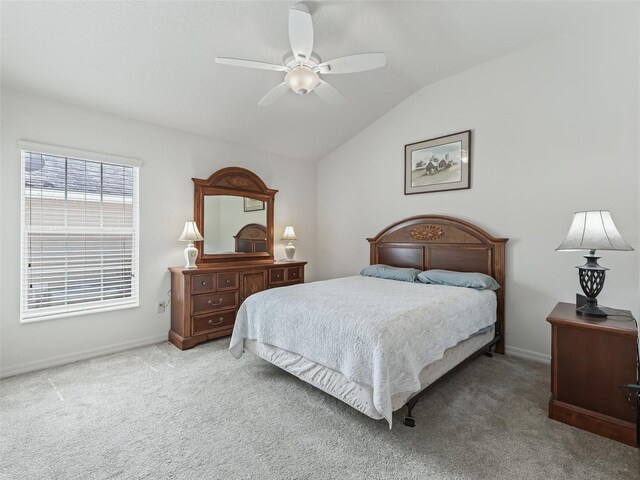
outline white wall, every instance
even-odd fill
[[[1,102],[2,141],[0,211],[2,222],[0,261],[2,265],[0,319],[0,373],[6,375],[166,339],[170,323],[170,313],[156,314],[156,302],[165,300],[169,285],[168,266],[183,264],[183,244],[177,241],[185,221],[193,218],[193,177],[206,178],[217,169],[228,166],[240,166],[250,169],[260,176],[270,188],[278,189],[275,206],[276,258],[284,258],[284,245],[278,240],[286,225],[294,225],[299,239],[296,257],[309,261],[306,278],[313,280],[315,267],[316,199],[315,165],[262,152],[235,144],[164,128],[53,101],[3,88]],[[20,160],[16,142],[20,139],[139,158],[144,162],[140,174],[140,308],[26,324],[19,324]]]
[[[544,359],[550,352],[550,328],[544,319],[557,301],[572,302],[580,289],[575,266],[584,262],[579,253],[554,252],[567,232],[574,211],[589,209],[609,209],[622,235],[638,250],[639,217],[638,196],[638,17],[636,4],[628,4],[626,15],[611,19],[585,34],[574,33],[548,41],[423,88],[318,163],[318,242],[319,278],[352,275],[367,264],[369,251],[365,237],[376,235],[383,227],[409,216],[430,213],[452,215],[473,222],[496,236],[510,237],[507,249],[506,315],[507,345],[511,352]],[[403,145],[468,129],[473,129],[471,190],[403,196]],[[640,306],[638,252],[602,252],[601,264],[610,268],[600,300],[603,305],[631,309],[637,314]]]
[[[369,261],[366,238],[403,217],[427,213],[451,214],[473,222],[495,235],[511,237],[507,250],[507,345],[511,351],[544,358],[549,352],[549,328],[544,319],[557,300],[570,301],[579,289],[574,266],[583,262],[579,254],[553,251],[565,235],[574,210],[608,208],[624,236],[637,250],[640,220],[639,121],[638,8],[629,3],[628,15],[606,22],[586,34],[573,34],[549,41],[423,88],[315,166],[234,144],[126,119],[6,89],[1,90],[0,237],[0,374],[6,375],[164,339],[169,328],[169,312],[157,315],[155,307],[169,288],[168,265],[181,265],[183,244],[176,241],[185,220],[192,219],[192,177],[205,178],[218,168],[235,165],[253,170],[272,188],[281,190],[276,197],[276,258],[284,258],[283,245],[277,241],[286,224],[294,225],[299,238],[296,257],[309,261],[306,276],[309,280],[354,274]],[[21,139],[141,158],[141,306],[136,309],[21,325],[18,311],[20,164],[16,141]],[[403,145],[465,129],[474,129],[471,190],[403,196]],[[600,303],[640,311],[640,257],[637,252],[603,252],[602,264],[611,267]]]

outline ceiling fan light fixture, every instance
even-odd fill
[[[310,92],[319,84],[320,80],[318,74],[310,68],[305,66],[297,66],[290,70],[285,77],[285,82],[293,92],[302,95]]]
[[[381,52],[354,54],[323,62],[318,54],[313,51],[314,35],[313,23],[310,12],[309,7],[303,3],[297,3],[290,8],[288,25],[291,50],[282,58],[282,65],[267,63],[261,61],[224,57],[216,57],[216,62],[233,66],[282,72],[286,72],[284,80],[266,93],[258,103],[259,107],[270,105],[283,96],[290,90],[299,95],[304,95],[314,91],[317,96],[327,103],[334,105],[341,105],[346,99],[336,88],[323,79],[319,75],[347,74],[371,70],[383,67],[386,63],[386,55]]]

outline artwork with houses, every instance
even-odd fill
[[[405,194],[432,192],[438,191],[469,188],[469,169],[470,153],[469,149],[470,131],[466,131],[411,144],[405,146]]]
[[[419,186],[455,182],[460,181],[461,175],[461,157],[467,153],[461,150],[461,141],[440,146],[413,151],[411,155],[412,165],[412,169],[411,186]]]

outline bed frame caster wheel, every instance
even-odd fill
[[[404,425],[408,426],[409,427],[414,427],[416,426],[416,422],[415,418],[411,416],[408,416],[404,418]]]

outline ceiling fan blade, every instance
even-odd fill
[[[289,14],[289,37],[292,50],[295,58],[305,60],[309,59],[313,49],[313,25],[311,16],[308,7],[302,3],[298,3],[291,7]]]
[[[229,65],[249,68],[269,70],[276,71],[287,71],[287,67],[280,65],[271,64],[263,62],[243,59],[239,59],[226,57],[216,57],[215,60],[216,63]]]
[[[329,61],[323,63],[318,66],[321,74],[341,74],[352,73],[376,69],[385,66],[386,62],[386,55],[383,53],[366,53],[362,54],[358,54],[342,57]]]
[[[262,98],[258,104],[260,106],[266,106],[270,105],[285,94],[289,89],[288,85],[283,82],[275,87],[271,90]]]
[[[332,105],[340,105],[346,101],[345,97],[334,87],[330,84],[324,81],[325,80],[320,80],[319,84],[313,90],[326,102]]]

